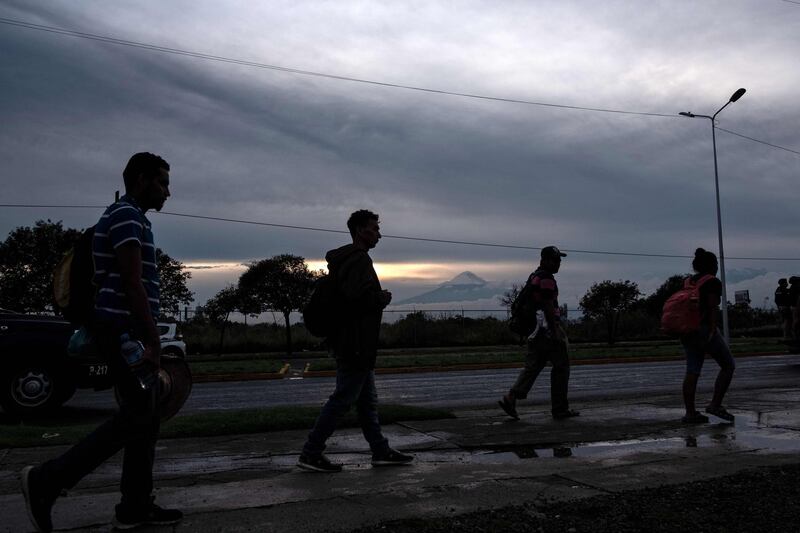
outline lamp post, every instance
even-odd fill
[[[739,88],[721,108],[712,116],[700,115],[689,112],[680,112],[679,115],[691,118],[706,118],[710,120],[712,128],[712,140],[714,160],[716,199],[716,206],[718,233],[720,276],[722,289],[721,307],[723,326],[723,334],[727,343],[729,340],[729,330],[727,306],[727,298],[724,257],[720,203],[718,169],[715,134],[715,118],[728,104],[738,101],[747,90],[743,88]]]

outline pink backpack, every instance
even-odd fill
[[[680,336],[699,330],[701,318],[699,295],[700,287],[707,281],[715,277],[707,274],[703,276],[695,282],[689,276],[684,282],[684,287],[668,298],[663,307],[661,322],[661,330],[666,334],[673,336]]]

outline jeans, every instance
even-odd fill
[[[327,440],[333,433],[340,418],[355,404],[358,418],[363,434],[368,443],[373,454],[380,454],[389,450],[388,441],[382,434],[377,411],[377,405],[378,399],[374,376],[374,370],[364,369],[353,369],[338,367],[336,374],[336,388],[323,407],[303,448],[303,455],[318,456],[325,450]]]
[[[560,341],[546,336],[540,335],[529,341],[525,364],[510,392],[515,399],[525,399],[538,376],[545,367],[548,361],[552,362],[551,379],[551,401],[553,413],[565,412],[570,408],[567,397],[570,368],[566,341]]]
[[[150,505],[153,486],[152,475],[155,447],[160,427],[158,410],[158,386],[143,391],[136,381],[120,353],[119,330],[115,328],[97,327],[94,332],[95,341],[100,351],[105,357],[119,392],[120,406],[117,413],[62,455],[42,465],[42,474],[51,486],[58,489],[70,489],[84,477],[120,450],[124,449],[121,483],[122,505],[133,509]]]

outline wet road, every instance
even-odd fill
[[[383,375],[376,376],[380,402],[432,407],[462,408],[492,405],[513,383],[519,371],[515,369],[497,369],[430,373]],[[279,380],[196,384],[181,414],[281,405],[318,405],[324,402],[335,386],[335,378],[287,379]],[[570,396],[577,409],[584,402],[594,399],[622,397],[646,397],[651,394],[679,393],[685,367],[682,361],[669,362],[587,365],[573,366],[570,382]],[[787,386],[797,386],[800,382],[800,355],[745,357],[737,360],[737,368],[731,388],[742,389]],[[79,391],[67,405],[73,408],[105,409],[114,407],[113,395],[108,391]],[[549,402],[549,369],[544,369],[528,399],[535,404]],[[707,360],[699,387],[700,394],[711,390],[717,367],[713,360]]]

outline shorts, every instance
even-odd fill
[[[696,332],[687,335],[680,340],[682,344],[686,355],[686,363],[687,361],[686,373],[691,374],[700,375],[706,354],[709,354],[717,363],[722,368],[726,368],[735,369],[735,361],[726,342],[725,341],[718,328],[709,341],[710,327],[704,325]]]

